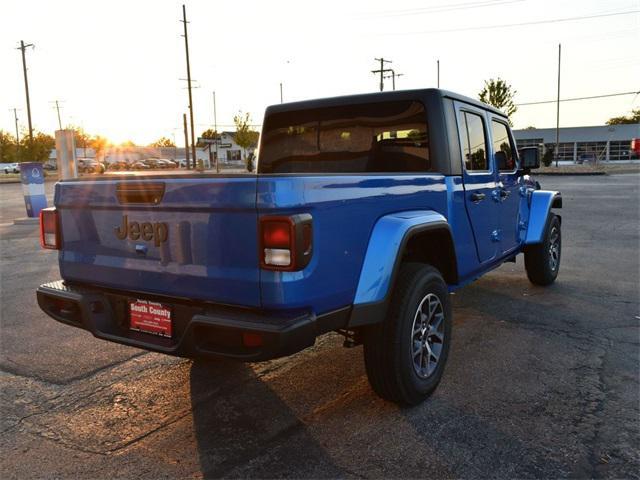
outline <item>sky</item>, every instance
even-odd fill
[[[438,59],[440,63],[440,87],[476,98],[486,79],[501,77],[514,87],[516,104],[556,99],[558,44],[562,43],[561,99],[640,90],[640,0],[423,0],[367,1],[233,0],[199,1],[146,0],[72,1],[4,0],[0,28],[0,129],[15,132],[13,107],[17,108],[21,130],[28,124],[20,50],[16,49],[21,39],[36,46],[26,52],[34,129],[51,133],[59,127],[54,101],[60,100],[62,126],[75,125],[119,143],[129,139],[142,146],[164,136],[183,144],[182,114],[187,112],[186,67],[181,19],[183,2],[187,9],[196,134],[213,126],[213,90],[216,94],[218,130],[233,130],[233,116],[240,111],[248,112],[259,130],[265,107],[280,102],[280,82],[285,102],[306,99],[378,91],[380,79],[370,72],[380,66],[373,58],[391,59],[390,67],[404,75],[397,78],[396,89],[436,87]],[[561,103],[560,126],[602,125],[611,116],[623,115],[640,106],[640,94]],[[512,118],[515,128],[556,126],[556,104],[521,106]]]

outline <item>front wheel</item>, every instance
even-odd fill
[[[534,285],[546,286],[552,284],[556,279],[559,271],[561,255],[561,226],[560,219],[555,215],[551,214],[544,236],[542,243],[529,246],[525,251],[525,266],[528,278]]]
[[[438,270],[431,266],[417,263],[407,263],[402,265],[392,296],[387,317],[382,323],[370,326],[364,331],[364,355],[366,370],[372,388],[382,398],[403,405],[416,405],[423,401],[435,390],[441,379],[448,354],[451,338],[452,313],[447,286]]]

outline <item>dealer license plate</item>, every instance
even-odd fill
[[[136,331],[147,333],[169,338],[172,338],[172,326],[171,311],[169,307],[159,303],[143,300],[129,301],[130,323],[130,329]]]

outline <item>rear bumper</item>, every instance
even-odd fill
[[[227,357],[245,361],[260,361],[289,355],[313,345],[317,336],[327,332],[345,327],[349,318],[350,306],[321,316],[308,311],[265,312],[241,308],[198,303],[185,299],[152,296],[140,293],[106,290],[84,285],[70,285],[61,280],[41,285],[37,290],[38,304],[43,311],[59,322],[87,330],[98,338],[156,352],[191,358]],[[172,311],[173,325],[173,338],[167,338],[130,330],[128,308],[129,300],[145,299],[169,305]],[[261,336],[261,346],[247,346],[243,344],[243,333],[252,333]]]

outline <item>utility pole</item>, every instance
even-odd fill
[[[390,69],[391,73],[392,74],[385,77],[383,77],[387,79],[390,78],[392,79],[392,88],[394,92],[396,90],[395,81],[396,77],[404,76],[404,74],[398,73],[397,75],[393,69]]]
[[[559,147],[559,123],[560,101],[560,84],[561,62],[561,44],[559,44],[558,49],[558,72],[557,95],[557,112],[556,135],[556,144],[555,149],[556,163],[556,167],[558,167]]]
[[[440,63],[438,58],[437,63],[437,88],[440,88]]]
[[[17,108],[14,108],[10,110],[13,110],[15,122],[16,138],[16,144],[19,145],[19,130],[18,125]]]
[[[57,116],[59,125],[59,129],[62,130],[61,118],[60,111],[59,102],[60,101],[56,100],[52,103],[55,103],[55,107],[57,112]]]
[[[279,85],[280,87],[280,97],[281,105],[283,102],[283,85],[281,81]]]
[[[217,122],[216,99],[216,94],[214,90],[213,92],[213,105],[214,117],[215,147],[216,169],[216,173],[220,172],[219,166],[218,147],[218,138],[219,136],[217,130]]]
[[[194,117],[192,97],[192,85],[190,69],[189,51],[188,42],[186,11],[185,4],[182,5],[184,30],[185,46],[186,57],[187,77],[188,87],[189,109],[190,118],[191,136],[191,145],[193,161],[193,167],[196,168],[196,160],[194,124]]]
[[[375,74],[379,73],[380,75],[380,92],[384,91],[384,74],[393,71],[390,69],[385,69],[384,66],[385,63],[391,63],[393,62],[389,60],[385,60],[384,58],[375,58],[376,61],[380,61],[380,69],[378,70],[374,70],[371,72]]]
[[[17,49],[21,50],[22,55],[23,71],[24,77],[26,98],[27,110],[28,121],[29,135],[29,140],[31,144],[33,140],[33,132],[31,116],[29,91],[25,52],[26,48],[35,46],[32,44],[26,44],[21,39],[20,45]]]
[[[12,110],[14,114],[15,123],[16,139],[16,160],[19,161],[20,159],[20,153],[19,134],[18,121],[17,112],[17,108],[13,108],[9,110]]]
[[[191,168],[190,164],[189,143],[189,138],[187,124],[187,117],[185,113],[183,113],[183,126],[184,130],[185,146],[185,159],[187,167],[187,170]]]

